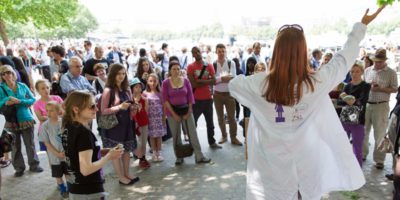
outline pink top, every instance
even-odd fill
[[[108,109],[108,105],[110,100],[111,91],[110,88],[106,87],[103,92],[102,95],[101,104],[101,108],[100,110],[102,115],[108,115],[116,113],[120,110],[119,105],[123,102],[121,102],[118,94],[116,90],[114,94],[115,96],[114,102],[112,102],[110,107]],[[126,92],[128,96],[129,100],[132,100],[132,97],[130,89],[129,88]],[[132,112],[132,107],[130,111]]]
[[[44,101],[40,99],[34,103],[33,108],[35,112],[38,111],[43,116],[47,116],[47,113],[45,107],[47,103],[47,102]],[[60,103],[60,104],[64,102],[63,101],[62,98],[56,95],[50,95],[50,101],[54,101]],[[42,122],[40,122],[38,132],[39,134],[41,131]]]

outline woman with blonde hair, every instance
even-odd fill
[[[25,144],[25,147],[31,172],[42,172],[43,170],[39,165],[39,159],[36,153],[34,142],[34,127],[35,121],[30,108],[34,103],[36,101],[30,89],[23,83],[17,82],[17,77],[15,72],[11,66],[7,65],[2,65],[0,69],[1,82],[0,87],[0,108],[6,118],[5,129],[10,132],[15,136],[15,142],[13,142],[12,151],[12,164],[16,172],[15,171],[14,177],[19,177],[23,175],[25,170],[25,165],[23,156],[21,150],[21,136]]]
[[[357,62],[351,67],[350,74],[352,79],[350,83],[345,86],[342,93],[340,94],[340,98],[337,103],[344,106],[343,110],[342,108],[341,119],[342,123],[345,130],[350,137],[351,134],[353,150],[356,157],[360,166],[362,166],[363,160],[363,148],[364,132],[365,116],[366,106],[368,99],[371,86],[370,84],[365,82],[362,78],[364,73],[364,69],[361,62]],[[353,116],[357,116],[351,121],[346,117],[350,114],[353,114]],[[351,110],[358,109],[355,111]]]
[[[359,49],[359,44],[366,32],[366,26],[379,14],[383,7],[372,15],[368,15],[368,9],[360,23],[355,24],[343,49],[336,54],[331,61],[320,70],[313,72],[309,64],[307,56],[307,46],[302,26],[295,24],[282,26],[278,32],[268,74],[260,73],[245,77],[241,75],[230,81],[229,88],[232,96],[252,111],[247,135],[248,153],[246,199],[268,199],[287,200],[302,199],[313,200],[320,199],[323,194],[336,190],[354,190],[360,188],[365,182],[364,176],[354,156],[346,135],[327,94],[335,86],[342,81],[357,57]]]

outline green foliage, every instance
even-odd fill
[[[337,31],[338,33],[347,34],[350,28],[349,24],[347,22],[344,18],[340,18],[334,23],[328,23],[324,22],[320,24],[314,25],[312,29],[309,32],[312,34],[317,35],[325,33],[328,31]]]
[[[85,37],[88,32],[96,29],[98,25],[97,21],[87,8],[81,5],[78,5],[77,13],[76,17],[69,18],[67,24],[63,26],[57,26],[50,28],[45,27],[41,26],[36,28],[32,22],[28,22],[25,24],[17,23],[6,22],[8,36],[12,38],[37,38],[50,39],[73,38],[80,38]]]
[[[175,39],[182,38],[190,38],[196,41],[203,37],[209,37],[222,38],[224,35],[223,27],[221,23],[216,23],[214,24],[208,25],[204,25],[189,31],[181,32],[175,32],[168,30],[156,30],[158,31],[150,30],[139,30],[135,31],[132,35],[133,38],[145,38],[152,41],[158,41]]]
[[[369,33],[374,35],[388,35],[397,28],[400,27],[400,18],[397,18],[396,16],[396,18],[382,22],[378,23],[371,23],[373,24],[369,25],[368,30]]]
[[[0,9],[0,19],[10,23],[16,23],[25,24],[31,22],[37,27],[42,27],[53,28],[59,26],[65,26],[69,24],[69,20],[70,16],[75,16],[78,6],[78,0],[1,0]]]
[[[359,197],[358,193],[350,191],[345,191],[347,192],[341,192],[342,194],[351,200],[356,200],[360,199],[360,195]]]
[[[391,5],[397,0],[377,0],[377,4],[380,6],[385,5]]]
[[[239,26],[233,28],[233,33],[234,31],[236,35],[243,35],[249,37],[250,39],[257,40],[264,40],[273,39],[277,31],[276,29],[271,27],[272,26],[251,26],[239,27]]]

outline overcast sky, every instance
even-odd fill
[[[288,23],[297,23],[302,25],[306,28],[312,24],[324,22],[328,23],[338,18],[344,17],[350,22],[359,21],[367,8],[373,11],[377,8],[376,4],[376,0],[276,0],[272,1],[268,0],[244,0],[240,1],[210,0],[143,0],[139,1],[133,0],[80,0],[95,16],[103,27],[112,25],[123,30],[127,30],[143,28],[153,28],[179,30],[186,30],[204,24],[215,22],[220,22],[226,25],[235,24],[242,16],[252,18],[264,17],[272,19],[272,25],[276,27]],[[400,16],[400,3],[396,3],[387,9],[379,19],[380,21],[391,18]]]

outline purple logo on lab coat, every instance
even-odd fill
[[[282,105],[277,104],[275,107],[275,109],[278,114],[278,115],[275,119],[276,123],[285,122],[285,118],[281,116],[283,115],[282,114],[284,111]]]

